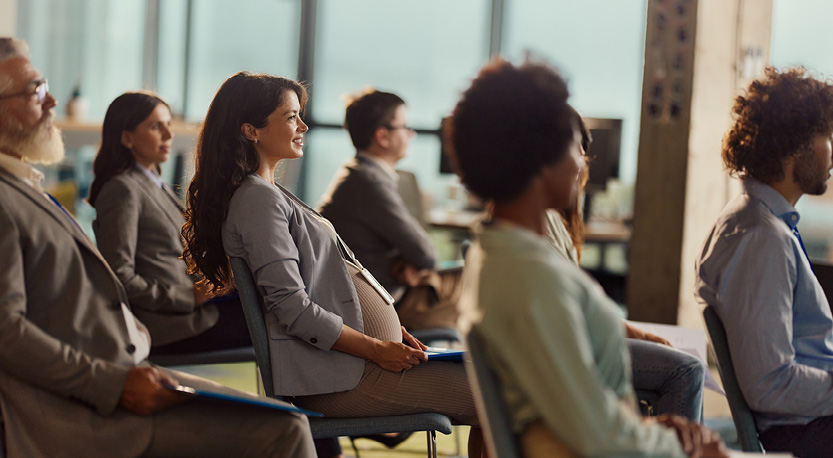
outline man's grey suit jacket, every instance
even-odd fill
[[[367,158],[358,157],[350,160],[337,172],[322,200],[319,212],[331,222],[362,263],[393,296],[399,297],[406,287],[397,281],[392,274],[392,268],[395,261],[400,258],[420,269],[436,269],[437,255],[434,245],[425,230],[409,211],[400,194],[395,179]]]
[[[177,198],[151,180],[138,165],[108,180],[101,189],[94,203],[97,215],[93,225],[99,250],[123,284],[133,311],[149,329],[154,345],[164,345],[197,335],[216,324],[219,312],[212,303],[198,308],[194,302],[194,280],[186,274],[186,264],[181,258],[183,247],[180,233],[184,220],[180,208],[174,203]]]
[[[72,220],[42,194],[0,168],[0,251],[4,259],[0,277],[0,409],[4,423],[7,456],[136,456],[146,448],[152,433],[152,418],[131,415],[117,408],[136,347],[129,339],[122,306],[127,298],[116,277],[90,240]],[[141,332],[147,332],[143,325],[137,322]]]

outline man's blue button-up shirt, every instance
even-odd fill
[[[799,220],[799,214],[778,191],[751,178],[744,182],[744,192],[727,205],[707,238],[696,264],[695,294],[700,302],[713,306],[724,324],[739,384],[749,406],[755,412],[757,425],[760,432],[776,424],[807,424],[817,416],[833,416],[833,319],[828,302],[797,237],[793,232]]]

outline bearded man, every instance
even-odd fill
[[[833,317],[826,297],[813,271],[798,230],[799,214],[794,207],[803,194],[818,195],[825,193],[833,164],[833,82],[814,78],[801,68],[778,71],[769,67],[762,79],[752,82],[744,95],[737,97],[734,107],[735,123],[725,137],[722,154],[724,163],[729,172],[743,180],[743,193],[727,205],[707,238],[696,265],[696,296],[701,303],[712,306],[724,324],[735,371],[743,396],[753,411],[760,439],[767,451],[789,451],[800,457],[833,456]]]
[[[150,345],[148,330],[131,314],[123,288],[94,245],[69,214],[40,187],[44,175],[29,164],[59,162],[64,151],[59,130],[53,124],[55,100],[49,92],[46,80],[29,61],[27,47],[21,40],[0,37],[0,251],[4,260],[0,278],[0,420],[7,456],[53,457],[62,456],[264,456],[315,457],[306,417],[237,405],[213,405],[203,401],[185,401],[166,387],[181,382],[203,388],[223,389],[208,381],[154,367],[147,362]]]

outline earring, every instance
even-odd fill
[[[256,138],[253,140],[254,144],[258,144],[259,142],[257,138]]]

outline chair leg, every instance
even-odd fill
[[[359,450],[358,449],[355,443],[355,441],[354,437],[350,437],[351,444],[355,454],[356,458],[360,458]]]
[[[436,437],[436,431],[427,431],[427,438],[428,458],[437,458]]]
[[[262,396],[267,396],[264,385],[263,386],[262,375],[259,366],[255,363],[254,367],[256,383],[257,393]]]

